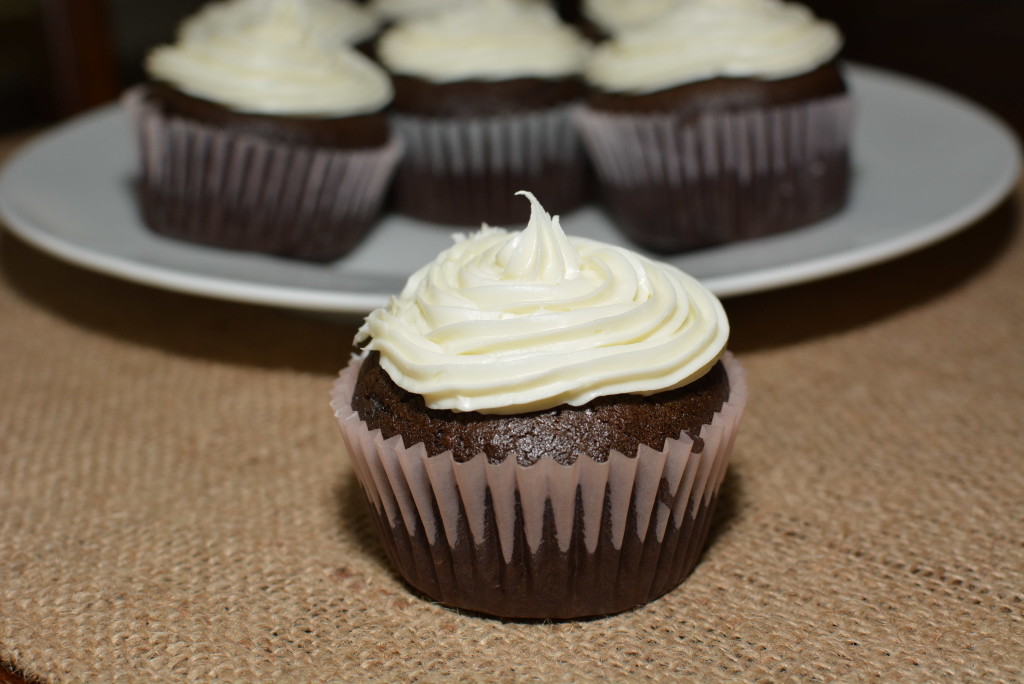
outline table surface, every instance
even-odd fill
[[[648,606],[613,618],[567,623],[509,623],[458,614],[411,594],[390,570],[372,530],[326,403],[330,381],[349,355],[353,324],[160,291],[87,272],[44,255],[4,232],[0,238],[0,631],[0,661],[31,679],[83,681],[191,679],[294,680],[382,679],[639,678],[1018,680],[1024,675],[1024,451],[1021,446],[1024,396],[1024,250],[1019,187],[1013,196],[963,234],[899,261],[813,284],[725,301],[733,328],[731,347],[748,369],[753,395],[727,478],[714,533],[701,564],[681,587]],[[25,139],[21,136],[0,141],[0,160]]]

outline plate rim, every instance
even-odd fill
[[[341,313],[364,313],[384,304],[391,295],[378,292],[328,291],[293,285],[273,285],[144,263],[65,240],[38,226],[19,213],[15,199],[9,199],[6,180],[35,149],[98,118],[116,115],[120,106],[115,102],[91,110],[53,126],[15,150],[0,171],[0,217],[11,232],[42,251],[80,267],[141,284],[188,294],[244,303],[313,311]],[[895,71],[848,61],[845,66],[859,77],[898,83],[943,99],[992,129],[1009,143],[1008,163],[995,181],[969,203],[942,218],[891,238],[800,261],[730,274],[704,277],[700,280],[719,297],[726,298],[783,288],[832,277],[891,261],[939,242],[968,227],[992,209],[1011,192],[1021,173],[1021,144],[1015,132],[995,114],[964,96],[938,85]],[[240,253],[229,257],[252,258],[251,254]]]

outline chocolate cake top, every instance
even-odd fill
[[[390,129],[387,117],[383,112],[354,116],[331,118],[320,118],[242,113],[208,100],[190,96],[165,83],[155,82],[146,85],[146,95],[152,103],[161,108],[166,114],[204,123],[211,127],[228,129],[234,133],[252,135],[262,139],[297,145],[321,148],[327,147],[351,149],[377,147],[388,143]]]
[[[604,462],[613,450],[634,458],[642,444],[656,450],[663,450],[666,439],[675,439],[684,434],[694,440],[696,453],[704,450],[700,432],[729,397],[730,387],[727,375],[720,362],[701,378],[683,387],[649,396],[621,395],[600,397],[583,406],[566,405],[518,415],[486,415],[476,412],[459,412],[431,409],[425,405],[422,396],[405,391],[393,382],[379,364],[380,354],[373,351],[363,362],[352,400],[352,407],[371,430],[379,429],[386,439],[400,434],[406,447],[423,442],[429,456],[435,456],[450,450],[456,461],[463,462],[483,453],[490,463],[499,463],[512,456],[522,465],[530,465],[542,458],[550,458],[563,465],[570,465],[581,456]]]
[[[588,105],[595,110],[625,113],[642,113],[669,112],[683,121],[704,115],[762,108],[780,107],[839,95],[848,92],[838,61],[834,60],[808,72],[786,79],[769,81],[755,78],[713,78],[644,94],[614,93],[592,90],[588,96]]]

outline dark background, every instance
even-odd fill
[[[89,105],[111,99],[120,89],[142,78],[140,63],[148,47],[171,40],[177,22],[202,4],[202,0],[0,0],[0,133],[51,123]],[[1024,35],[1024,0],[810,0],[806,3],[817,13],[836,22],[846,35],[845,57],[899,71],[946,86],[992,109],[1020,132],[1024,132],[1024,80],[1020,75],[1024,55],[1019,46]],[[74,70],[106,73],[92,83],[90,92],[68,95],[66,84]],[[574,14],[574,0],[562,0],[563,14]]]

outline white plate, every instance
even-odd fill
[[[408,274],[450,243],[450,230],[389,214],[355,252],[331,264],[319,265],[194,245],[157,236],[142,226],[130,185],[136,168],[134,136],[119,109],[112,105],[90,112],[51,130],[18,153],[0,176],[0,212],[12,231],[44,251],[81,266],[141,283],[199,295],[300,309],[360,313],[381,305],[402,286]],[[784,234],[692,252],[668,260],[697,277],[720,296],[744,294],[809,281],[871,265],[919,249],[964,228],[995,205],[1013,187],[1020,169],[1020,150],[1014,134],[990,114],[956,95],[900,75],[854,64],[847,73],[858,105],[851,201],[842,213],[815,225]],[[625,244],[603,211],[590,206],[561,217],[566,232]]]

